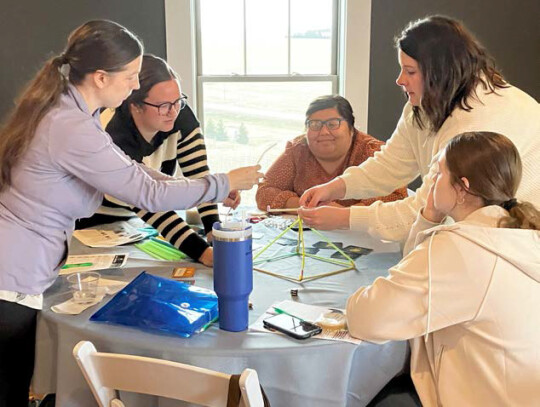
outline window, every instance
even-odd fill
[[[271,145],[277,143],[265,155],[261,162],[264,171],[282,153],[286,141],[304,133],[305,111],[312,100],[318,96],[338,92],[337,63],[337,0],[198,0],[197,5],[197,40],[198,58],[197,69],[198,113],[204,129],[210,165],[213,172],[224,172],[236,167],[255,164],[261,153]],[[242,194],[243,204],[254,205],[255,189]]]

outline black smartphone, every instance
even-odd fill
[[[268,328],[274,329],[283,333],[296,339],[306,339],[321,332],[322,330],[319,326],[292,316],[285,314],[278,314],[265,319],[263,322],[264,326]]]

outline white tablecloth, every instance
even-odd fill
[[[406,342],[391,342],[380,346],[364,342],[360,345],[312,339],[301,341],[277,334],[250,331],[235,333],[220,330],[216,324],[200,335],[188,338],[152,334],[129,328],[90,322],[89,318],[103,303],[90,308],[77,316],[54,314],[49,307],[65,300],[70,296],[64,276],[60,277],[46,293],[44,308],[38,322],[36,365],[33,387],[37,393],[57,392],[57,407],[95,406],[95,401],[72,355],[72,349],[81,340],[91,340],[99,351],[125,353],[159,358],[186,363],[230,373],[240,373],[245,367],[256,368],[261,382],[273,406],[365,406],[390,379],[404,368],[408,355]],[[400,255],[396,245],[377,242],[350,232],[325,233],[331,240],[376,249],[372,254],[358,258],[356,262],[358,269],[304,283],[295,283],[257,272],[254,275],[254,289],[250,299],[254,306],[250,314],[251,324],[274,302],[291,298],[290,289],[299,288],[297,300],[309,304],[343,308],[349,295],[360,286],[368,284],[378,276],[387,274],[387,268],[399,262]],[[129,268],[102,271],[103,276],[110,279],[131,280],[143,270],[158,275],[170,277],[173,266],[148,267],[151,263],[133,259],[128,262]],[[123,394],[122,398],[132,406],[176,406],[184,404],[175,401],[147,396]],[[212,288],[212,270],[197,264],[196,285]],[[79,254],[97,250],[84,247],[74,240],[70,253]],[[262,230],[266,237],[278,233],[257,225],[256,230]],[[307,233],[307,244],[321,240]],[[125,246],[119,250],[129,251],[134,249]],[[290,246],[282,246],[280,250],[290,250]]]

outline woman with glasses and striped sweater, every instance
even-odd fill
[[[106,129],[117,146],[133,159],[168,175],[181,174],[188,178],[197,179],[209,174],[205,144],[199,122],[187,102],[187,97],[181,92],[178,76],[170,66],[162,59],[152,55],[144,55],[140,75],[140,89],[134,91],[114,113],[111,118],[105,111],[102,115],[102,120],[107,122]],[[78,229],[116,221],[137,216],[156,229],[171,243],[187,255],[207,266],[212,266],[213,252],[208,243],[200,236],[174,211],[153,213],[126,204],[112,196],[106,195],[101,206],[93,217],[78,221]],[[219,220],[217,205],[213,203],[203,203],[197,207],[207,238],[211,238],[212,223]],[[239,193],[234,193],[232,203],[235,208],[240,202]]]

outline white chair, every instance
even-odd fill
[[[227,401],[230,375],[218,372],[166,360],[122,354],[97,352],[93,344],[88,341],[80,341],[73,350],[73,354],[100,407],[126,407],[118,397],[117,391],[125,391],[166,397],[212,407],[226,407]],[[264,407],[257,371],[250,369],[245,369],[242,373],[239,382],[242,396],[240,405],[246,407]]]

